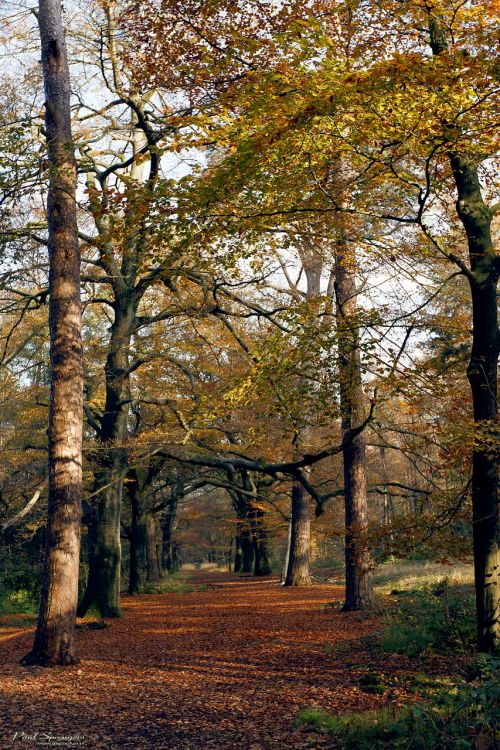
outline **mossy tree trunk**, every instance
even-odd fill
[[[149,484],[149,472],[129,468],[126,478],[125,489],[130,501],[131,511],[129,580],[128,593],[132,595],[141,593],[144,589],[147,577],[147,537],[148,533],[147,524],[148,508],[147,508]]]
[[[89,573],[86,590],[77,610],[82,617],[90,606],[95,605],[103,617],[120,617],[121,516],[123,484],[128,468],[126,455],[123,443],[127,433],[127,423],[131,398],[129,380],[130,373],[129,354],[131,338],[135,324],[135,317],[138,301],[132,294],[123,293],[115,304],[115,319],[112,327],[110,345],[105,367],[106,387],[106,398],[104,412],[98,434],[100,449],[95,455],[97,466],[93,490],[96,502],[89,531]]]

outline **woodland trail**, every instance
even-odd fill
[[[208,747],[223,750],[282,750],[307,746],[307,732],[292,729],[292,721],[300,709],[315,705],[334,713],[365,710],[385,705],[386,697],[362,692],[358,679],[370,669],[407,670],[400,657],[373,657],[361,638],[377,629],[377,618],[367,618],[326,605],[342,597],[340,586],[320,584],[304,589],[283,589],[275,578],[244,578],[229,574],[200,572],[193,581],[207,588],[187,593],[123,597],[124,617],[102,630],[78,630],[77,645],[82,664],[69,668],[22,668],[18,661],[29,649],[32,639],[32,627],[0,627],[0,750],[76,747],[86,750],[196,750]],[[83,736],[80,744],[64,742],[67,735]],[[46,742],[42,733],[54,737]]]

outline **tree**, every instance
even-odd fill
[[[33,648],[23,660],[25,664],[71,664],[77,661],[74,645],[75,622],[78,593],[82,479],[83,369],[83,358],[81,337],[80,265],[76,211],[76,166],[71,129],[69,74],[60,3],[56,0],[39,0],[38,19],[40,32],[46,107],[46,132],[49,166],[49,188],[47,206],[50,269],[49,274],[49,307],[51,387],[48,436],[49,442],[48,464],[49,484],[47,540],[41,604]]]
[[[388,252],[413,257],[433,254],[437,269],[446,258],[468,279],[471,289],[473,328],[471,359],[468,369],[476,428],[472,449],[473,545],[475,559],[479,648],[490,651],[497,647],[499,628],[499,555],[497,377],[499,338],[496,294],[500,265],[491,240],[491,222],[499,204],[488,205],[485,194],[494,195],[493,181],[487,175],[496,151],[495,135],[498,74],[493,4],[473,2],[458,6],[446,1],[418,5],[389,1],[368,11],[365,3],[332,3],[324,20],[290,32],[301,41],[283,48],[280,62],[259,75],[242,76],[224,99],[228,104],[219,142],[232,149],[225,166],[210,184],[211,197],[223,205],[212,213],[223,218],[226,226],[249,221],[264,232],[273,221],[275,231],[296,216],[356,216],[364,220],[364,235],[373,247],[391,232],[394,240],[387,243]],[[348,152],[356,196],[354,204],[343,206],[328,189],[328,177],[335,159]],[[457,227],[446,210],[455,189],[457,215],[468,245],[468,260],[457,242]],[[348,54],[338,57],[339,47]]]
[[[472,486],[473,536],[478,644],[480,650],[491,652],[500,649],[500,528],[497,437],[498,411],[498,360],[500,352],[500,331],[498,319],[497,287],[500,274],[500,259],[493,246],[491,229],[494,212],[484,200],[478,169],[478,156],[452,132],[455,124],[443,122],[443,132],[457,195],[456,210],[467,237],[469,256],[469,267],[461,265],[461,270],[469,281],[472,304],[472,346],[467,372],[471,390],[474,420],[478,429],[472,457]],[[429,9],[430,46],[435,57],[446,55],[449,51],[446,29],[439,9]]]

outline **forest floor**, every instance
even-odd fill
[[[367,638],[380,628],[380,617],[340,612],[341,586],[320,583],[304,589],[284,589],[275,578],[254,579],[229,574],[199,571],[192,578],[194,591],[123,598],[123,617],[102,630],[81,625],[76,639],[81,665],[65,668],[20,667],[19,660],[30,649],[34,624],[11,617],[0,623],[0,750],[76,747],[86,750],[210,750],[282,750],[326,747],[327,740],[292,726],[298,711],[314,705],[334,714],[401,705],[416,699],[411,687],[411,674],[444,670],[445,664],[374,652]],[[379,695],[363,690],[363,676],[375,673],[392,676],[392,688]]]

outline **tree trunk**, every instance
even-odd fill
[[[478,645],[479,650],[493,653],[500,648],[500,526],[498,498],[498,456],[495,437],[498,423],[497,400],[497,372],[500,347],[500,333],[498,324],[497,287],[500,266],[498,257],[493,252],[490,230],[492,214],[483,202],[476,170],[463,158],[454,155],[451,160],[458,192],[457,210],[468,236],[472,274],[469,278],[471,291],[473,318],[472,349],[467,372],[472,394],[474,421],[478,429],[472,461],[473,552],[474,556]]]
[[[497,390],[498,332],[496,292],[496,282],[491,284],[491,278],[488,284],[471,283],[473,306],[473,342],[468,374],[473,399],[474,421],[483,434],[474,442],[477,447],[473,452],[472,474],[473,540],[478,638],[479,650],[493,653],[500,649],[500,528],[498,498],[498,455],[495,445],[495,426],[497,422],[497,407],[496,400]],[[495,341],[495,322],[497,329]]]
[[[168,504],[162,527],[162,562],[164,570],[170,572],[174,572],[174,546],[172,540],[172,533],[177,511],[178,500],[177,496],[173,496]]]
[[[359,345],[359,330],[357,321],[356,263],[354,251],[342,237],[336,245],[336,271],[335,278],[337,330],[339,358],[340,401],[343,441],[344,439],[343,460],[345,512],[346,533],[345,542],[346,584],[344,611],[370,609],[373,605],[371,574],[373,565],[369,549],[364,538],[368,527],[368,510],[365,468],[365,439],[361,432],[351,440],[352,431],[364,420],[364,396],[362,387]]]
[[[183,563],[182,558],[180,552],[180,548],[176,544],[172,544],[172,572],[178,571]]]
[[[250,528],[247,526],[241,532],[242,563],[242,573],[252,573],[254,566],[254,548]]]
[[[128,594],[133,595],[142,593],[146,581],[147,561],[147,518],[144,493],[141,491],[135,470],[128,473],[126,485],[131,504],[130,558]]]
[[[283,586],[306,586],[311,584],[311,578],[309,569],[310,559],[310,526],[309,501],[302,485],[297,484],[292,487],[291,520],[291,526],[287,548],[284,581]],[[310,238],[304,238],[301,250],[301,258],[306,279],[306,298],[308,302],[316,304],[321,296],[321,281],[324,262],[322,253]],[[309,422],[309,415],[305,413],[298,424],[297,445],[299,451],[306,452],[311,449],[310,439],[312,434],[312,426]],[[318,327],[325,324],[326,317],[316,318],[316,323]],[[307,381],[301,378],[301,385],[307,385]]]
[[[288,528],[287,533],[287,539],[284,557],[281,574],[281,584],[285,585],[286,578],[290,559],[291,544],[292,536],[292,517],[290,517],[287,524]]]
[[[237,530],[235,538],[235,547],[234,568],[234,572],[237,573],[241,572],[243,567],[243,556],[242,549],[241,530],[239,526],[237,526]]]
[[[236,555],[240,549],[240,560],[235,559],[235,572],[250,573],[254,570],[254,558],[255,558],[252,534],[248,517],[249,508],[248,507],[248,497],[240,493],[235,490],[232,494],[233,505],[238,519],[237,524],[237,540]]]
[[[309,585],[311,581],[309,570],[310,546],[310,529],[309,502],[303,487],[296,483],[292,488],[292,513],[291,536],[289,550],[289,558],[284,586],[300,586]]]
[[[105,408],[100,431],[98,437],[102,447],[94,460],[100,465],[95,474],[94,493],[97,498],[97,510],[93,516],[94,529],[89,529],[89,574],[86,589],[77,611],[82,617],[91,605],[96,605],[103,617],[119,617],[121,613],[120,607],[121,517],[123,482],[128,468],[126,454],[122,445],[126,436],[130,399],[129,372],[129,351],[137,304],[130,295],[124,293],[114,305],[115,319],[112,327],[110,346],[105,366],[106,392]]]
[[[161,575],[160,561],[158,555],[157,532],[157,523],[156,518],[152,512],[147,515],[147,543],[146,547],[147,551],[147,578],[148,582],[159,582]]]
[[[491,235],[492,213],[483,201],[477,171],[468,160],[453,154],[450,158],[458,194],[457,212],[467,233],[471,272],[469,278],[472,300],[473,321],[471,354],[467,372],[472,394],[474,421],[478,429],[472,461],[473,552],[474,556],[478,646],[479,650],[492,653],[500,649],[500,518],[499,514],[497,433],[498,417],[497,397],[498,389],[497,376],[500,347],[500,333],[498,321],[497,286],[500,269],[500,258],[494,253]]]
[[[387,487],[385,487],[383,497],[383,524],[387,527],[391,525],[393,520],[394,506],[393,499]],[[379,447],[381,467],[381,476],[385,486],[389,482],[389,477],[387,469],[386,453],[384,445]],[[390,536],[392,542],[393,539],[392,530]]]
[[[32,651],[22,661],[28,664],[71,664],[77,662],[74,647],[75,621],[78,593],[81,509],[83,398],[83,357],[81,335],[80,267],[76,210],[76,189],[77,173],[71,129],[69,73],[59,0],[39,0],[38,22],[40,31],[42,64],[46,102],[46,135],[50,168],[47,206],[49,267],[49,309],[51,384],[48,437],[48,519],[42,593],[38,622]]]
[[[121,533],[120,524],[122,500],[123,479],[126,468],[124,455],[121,450],[110,449],[109,463],[105,468],[96,472],[93,490],[97,493],[98,505],[92,517],[89,529],[89,573],[85,592],[78,608],[78,615],[83,617],[90,606],[96,605],[102,617],[120,617],[120,606],[121,564]]]
[[[242,471],[241,476],[242,484],[245,494],[241,493],[238,497],[238,506],[239,512],[247,517],[248,521],[249,540],[253,550],[254,565],[253,572],[255,576],[265,576],[271,574],[271,569],[268,548],[268,535],[264,522],[265,514],[263,509],[257,505],[259,494],[259,488],[251,473],[246,471]],[[244,551],[244,572],[248,572],[245,569],[245,548]]]
[[[258,577],[270,575],[272,571],[269,558],[268,543],[268,535],[264,525],[264,519],[265,515],[263,509],[250,509],[249,514],[251,526],[251,535],[254,553],[254,567],[253,574]]]
[[[471,290],[473,326],[471,354],[467,372],[472,394],[474,421],[477,427],[472,460],[473,553],[474,559],[478,647],[480,651],[494,653],[500,649],[500,524],[498,486],[498,388],[497,377],[500,342],[497,297],[497,286],[500,273],[500,259],[494,250],[491,233],[493,213],[483,199],[477,168],[473,160],[465,154],[456,152],[450,142],[449,157],[457,192],[456,211],[467,235],[470,270],[467,274]],[[434,14],[429,20],[430,45],[435,56],[448,51],[445,28]]]

